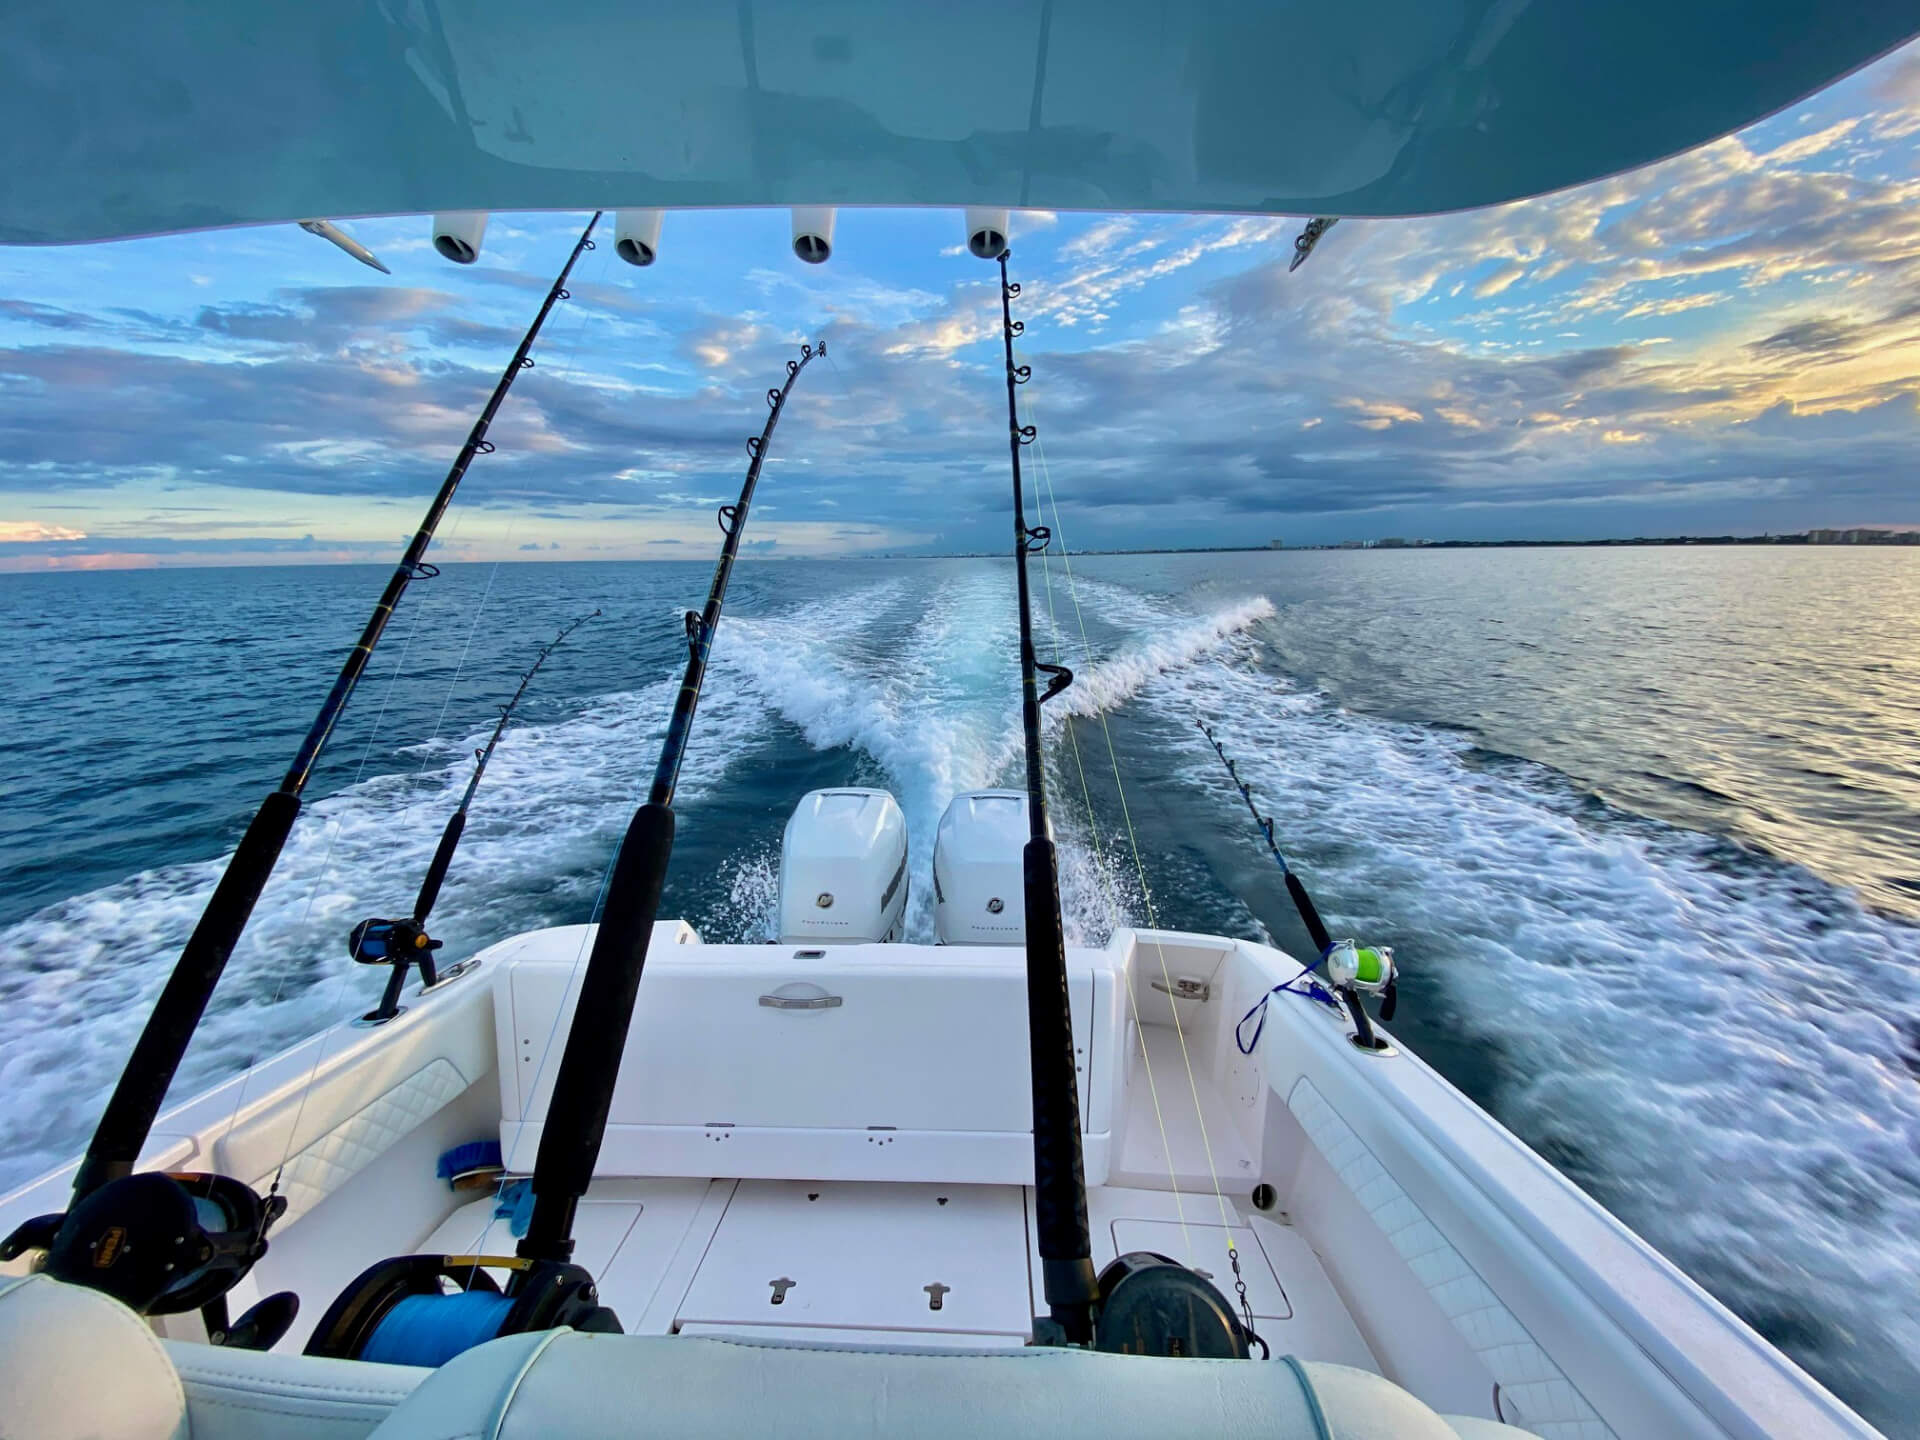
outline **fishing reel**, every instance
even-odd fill
[[[1267,1347],[1237,1315],[1223,1294],[1198,1272],[1156,1252],[1137,1251],[1121,1255],[1101,1272],[1098,1282],[1101,1300],[1091,1348],[1104,1353],[1216,1359],[1248,1359],[1253,1342]]]
[[[143,1172],[107,1182],[64,1214],[46,1215],[25,1222],[0,1244],[0,1261],[10,1261],[33,1249],[46,1251],[40,1271],[60,1281],[105,1293],[143,1316],[178,1314],[199,1309],[207,1318],[210,1341],[236,1348],[268,1348],[284,1334],[298,1312],[298,1299],[287,1291],[266,1298],[229,1326],[224,1297],[268,1250],[266,1232],[287,1210],[284,1196],[261,1197],[251,1187],[229,1177],[200,1172]]]
[[[438,976],[432,955],[444,945],[427,935],[421,923],[411,919],[370,918],[355,926],[348,938],[349,951],[357,962],[370,965],[389,964],[393,967],[378,1007],[359,1018],[362,1024],[381,1025],[402,1013],[399,998],[410,966],[418,963],[423,985],[429,988],[437,982]]]
[[[1390,1023],[1397,1009],[1397,969],[1392,948],[1385,946],[1362,946],[1351,938],[1328,945],[1321,967],[1334,992],[1345,1002],[1356,1028],[1354,1043],[1364,1050],[1380,1052],[1390,1049],[1390,1044],[1375,1033],[1360,998],[1361,992],[1380,996],[1380,1021]]]
[[[599,1302],[592,1275],[576,1264],[511,1256],[461,1255],[413,1255],[380,1261],[354,1280],[321,1319],[305,1349],[306,1355],[433,1368],[473,1347],[500,1336],[558,1328],[597,1333],[621,1334],[618,1317]],[[503,1269],[513,1272],[504,1292],[488,1270]]]

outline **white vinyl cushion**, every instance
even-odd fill
[[[1376,1375],[1330,1365],[1142,1358],[1036,1348],[941,1353],[662,1336],[603,1336],[559,1332],[501,1339],[467,1352],[440,1369],[375,1432],[375,1440],[438,1440],[475,1435],[497,1440],[632,1440],[748,1436],[811,1440],[889,1436],[1120,1440],[1202,1435],[1212,1440],[1459,1440],[1459,1433],[1419,1401]],[[1522,1433],[1495,1426],[1475,1431],[1474,1440]]]
[[[0,1440],[185,1440],[189,1431],[183,1387],[158,1338],[138,1315],[114,1299],[40,1275],[0,1279]]]
[[[287,1160],[284,1166],[265,1170],[252,1181],[253,1188],[265,1194],[279,1173],[279,1191],[289,1202],[280,1224],[283,1229],[318,1204],[466,1090],[470,1082],[446,1057],[437,1058],[340,1122]]]
[[[356,1440],[370,1433],[433,1372],[421,1368],[229,1349],[198,1343],[168,1341],[162,1343],[184,1386],[192,1440]]]
[[[605,1336],[556,1331],[500,1338],[457,1357],[436,1371],[161,1343],[133,1311],[97,1293],[34,1275],[0,1285],[0,1440],[361,1440],[560,1440],[731,1437],[993,1437],[997,1440],[1158,1440],[1190,1434],[1221,1440],[1521,1440],[1522,1432],[1479,1420],[1457,1428],[1407,1393],[1372,1373],[1316,1363],[1156,1359],[1037,1348],[937,1352],[663,1336]]]

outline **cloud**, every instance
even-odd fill
[[[1476,298],[1485,298],[1503,293],[1526,273],[1525,266],[1513,263],[1509,263],[1499,268],[1475,286],[1473,292]]]
[[[87,538],[85,531],[68,527],[25,521],[0,521],[0,544],[14,545],[55,541],[79,541]]]
[[[1033,455],[1079,544],[1201,543],[1285,516],[1289,539],[1390,524],[1392,533],[1486,533],[1530,525],[1645,531],[1662,515],[1712,515],[1714,528],[1790,528],[1844,512],[1920,518],[1903,480],[1920,433],[1920,138],[1885,138],[1920,97],[1920,51],[1864,73],[1846,93],[1658,166],[1512,207],[1424,219],[1343,222],[1299,272],[1287,272],[1297,220],[1268,217],[1017,215],[1022,419],[1040,430]],[[733,500],[766,399],[801,339],[828,338],[831,361],[810,367],[783,416],[755,507],[756,535],[789,550],[894,546],[998,547],[1005,517],[1006,419],[997,276],[974,259],[943,255],[952,216],[874,215],[870,235],[909,237],[896,248],[854,246],[816,270],[790,260],[779,216],[688,213],[660,267],[583,266],[495,423],[457,503],[554,528],[568,548],[709,546],[713,507]],[[39,517],[44,497],[98,503],[130,535],[132,507],[185,544],[205,517],[160,512],[182,488],[247,507],[352,501],[368,535],[391,536],[439,482],[545,288],[576,222],[528,216],[480,268],[453,271],[424,255],[391,285],[322,284],[278,258],[252,287],[145,286],[99,297],[79,285],[0,303],[0,506]],[[505,549],[552,555],[552,534],[520,528]],[[90,514],[81,547],[114,544]],[[302,529],[344,530],[307,513]]]
[[[1855,131],[1861,123],[1860,117],[1853,117],[1836,123],[1821,130],[1780,145],[1769,151],[1762,158],[1765,163],[1775,165],[1787,165],[1811,158],[1832,148]]]

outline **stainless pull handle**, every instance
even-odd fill
[[[840,1007],[843,1003],[843,997],[822,992],[818,994],[762,994],[757,1002],[763,1007],[791,1011],[815,1011]]]

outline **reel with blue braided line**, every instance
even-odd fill
[[[615,1312],[600,1304],[591,1274],[577,1265],[512,1256],[426,1254],[399,1257],[375,1263],[352,1282],[321,1319],[304,1351],[308,1355],[435,1368],[461,1353],[500,1336],[559,1328],[600,1333],[622,1333]],[[505,1291],[488,1272],[491,1268],[512,1272]]]

